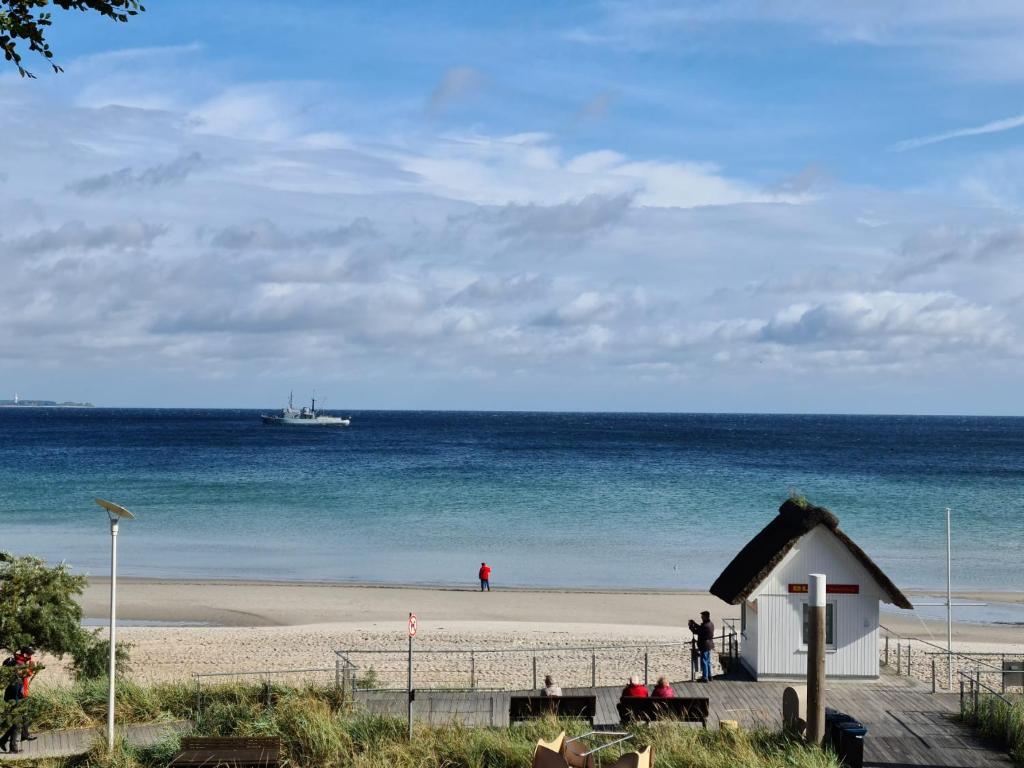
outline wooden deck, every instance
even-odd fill
[[[833,682],[827,686],[826,704],[859,719],[868,729],[865,745],[865,765],[877,768],[1012,768],[1014,764],[1007,754],[954,720],[960,702],[956,694],[932,694],[926,686],[910,678],[885,675],[877,681]],[[673,683],[678,696],[707,696],[710,700],[709,728],[717,728],[721,720],[736,720],[745,728],[764,727],[774,729],[781,727],[781,701],[786,682],[755,682],[745,679],[717,679],[709,684],[688,682]],[[509,696],[531,692],[486,691],[468,692],[425,691],[418,690],[414,709],[418,720],[436,725],[455,720],[471,725],[508,726]],[[617,704],[620,688],[565,689],[565,695],[597,695],[596,728],[618,726]],[[372,711],[405,717],[405,692],[379,692],[360,693],[361,704]],[[681,723],[679,727],[701,727]]]
[[[105,729],[100,728],[92,729],[72,729],[37,733],[39,739],[21,744],[22,751],[16,755],[0,752],[0,762],[74,756],[86,753],[95,740],[105,739]],[[123,734],[129,743],[138,746],[152,746],[162,741],[172,734],[184,732],[191,728],[191,724],[183,721],[142,725],[132,725],[118,728],[118,733]]]

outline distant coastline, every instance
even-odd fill
[[[0,407],[17,408],[95,408],[94,404],[87,402],[78,402],[68,401],[60,402],[48,400],[28,400],[19,398],[14,400],[0,400]]]

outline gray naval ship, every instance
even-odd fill
[[[346,427],[352,422],[350,417],[345,418],[322,414],[315,409],[315,398],[311,401],[311,406],[298,409],[294,409],[292,394],[290,393],[287,407],[283,409],[280,415],[273,415],[261,414],[261,419],[264,424],[283,426],[313,426]]]

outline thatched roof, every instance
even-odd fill
[[[739,552],[710,588],[711,593],[730,604],[739,604],[748,598],[803,536],[819,525],[824,525],[838,538],[871,575],[892,603],[901,608],[911,609],[912,605],[907,598],[861,548],[840,529],[838,518],[827,509],[809,504],[804,501],[791,499],[783,503],[777,516]]]

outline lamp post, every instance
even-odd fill
[[[97,498],[95,502],[107,511],[110,523],[111,541],[111,573],[109,645],[110,650],[107,730],[108,749],[112,751],[114,742],[115,704],[116,639],[116,577],[117,555],[117,538],[120,519],[134,519],[134,515],[126,509],[112,502]]]

